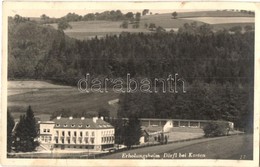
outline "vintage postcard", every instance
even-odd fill
[[[244,166],[259,166],[259,44],[259,32],[260,4],[246,2],[95,2],[3,2],[3,27],[1,109],[1,165],[6,166]]]

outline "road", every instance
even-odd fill
[[[229,136],[213,138],[207,138],[189,141],[177,143],[173,143],[165,145],[161,145],[141,148],[129,150],[121,152],[115,153],[101,157],[101,159],[142,159],[146,158],[149,159],[231,159],[235,160],[239,159],[252,160],[253,158],[253,135],[236,135],[234,136]]]

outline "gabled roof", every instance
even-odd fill
[[[95,122],[94,121],[94,117],[93,119],[87,118],[82,119],[80,118],[71,118],[73,119],[67,118],[60,118],[58,119],[56,118],[51,121],[55,122],[54,128],[59,129],[109,129],[113,128],[113,126],[107,122],[101,119],[97,118]]]

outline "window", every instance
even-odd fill
[[[50,132],[50,129],[47,129],[47,132]]]
[[[64,124],[64,127],[67,127],[67,124]]]
[[[61,126],[59,125],[61,124],[56,124],[57,127]]]
[[[74,132],[74,136],[77,136],[77,134],[75,130]]]
[[[71,127],[75,127],[75,124],[72,124]]]
[[[88,130],[86,133],[86,136],[88,136]]]
[[[93,136],[95,136],[95,132],[93,130],[92,135]]]
[[[81,130],[80,135],[82,138],[82,132]]]
[[[68,136],[71,136],[71,132],[69,130],[68,132]]]
[[[94,138],[91,138],[91,142],[93,145],[94,141]]]
[[[90,125],[86,125],[87,128],[91,126]]]
[[[85,143],[88,143],[88,137],[85,138]]]
[[[82,127],[82,125],[78,125],[78,127]]]
[[[62,136],[66,135],[65,134],[63,130],[62,132]]]
[[[43,129],[43,132],[46,132],[46,129]]]

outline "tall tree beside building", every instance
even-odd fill
[[[12,148],[13,136],[12,131],[15,125],[14,119],[13,118],[9,111],[7,111],[7,151],[10,152],[11,152]]]
[[[25,131],[26,127],[25,126],[25,115],[21,115],[20,118],[20,119],[15,130],[14,143],[15,151],[18,152],[23,151],[21,152],[26,152],[27,150],[26,151],[27,145],[27,141],[26,136],[27,138]]]
[[[26,127],[28,131],[28,137],[31,144],[29,148],[28,147],[29,151],[31,151],[35,150],[35,149],[39,144],[37,140],[36,139],[38,135],[38,128],[39,130],[37,123],[35,119],[33,109],[32,111],[31,106],[29,106],[27,111],[26,114]]]
[[[15,134],[15,149],[16,151],[29,152],[34,151],[39,144],[37,140],[38,133],[38,129],[34,115],[34,113],[30,106],[29,106],[25,115],[20,116],[20,120],[17,126]]]
[[[134,145],[138,145],[139,143],[139,142],[141,135],[141,129],[140,122],[137,117],[130,117],[129,120],[128,124],[126,125],[125,132],[125,139],[124,143],[127,147],[129,149]]]

